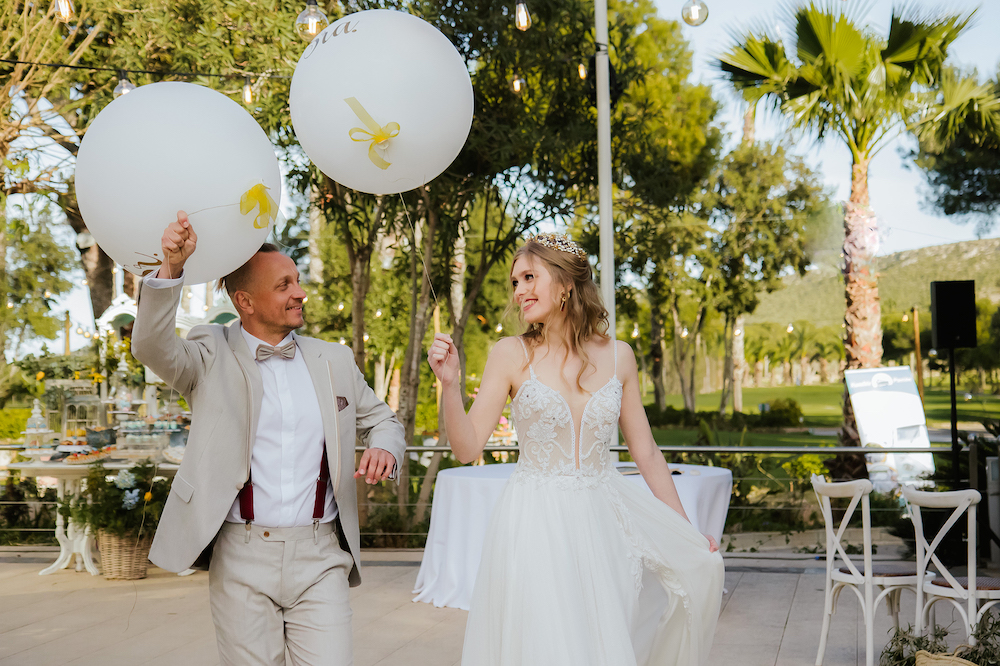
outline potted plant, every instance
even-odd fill
[[[149,551],[156,528],[169,492],[170,481],[156,477],[156,467],[148,462],[114,473],[109,472],[100,461],[92,465],[80,495],[62,506],[63,514],[80,524],[86,524],[97,537],[103,574],[108,579],[140,579],[146,576]]]

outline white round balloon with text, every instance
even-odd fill
[[[78,152],[75,183],[81,214],[99,246],[115,261],[134,274],[143,275],[156,271],[162,262],[161,237],[167,225],[176,219],[177,210],[185,210],[198,237],[197,249],[184,266],[185,284],[199,284],[227,275],[247,261],[266,240],[280,200],[281,172],[271,142],[256,121],[242,106],[225,95],[204,86],[182,82],[162,82],[139,87],[111,102],[98,116],[87,131]]]
[[[290,87],[290,111],[297,138],[310,159],[330,178],[352,189],[375,194],[390,194],[409,190],[433,180],[453,162],[464,145],[471,128],[474,106],[473,89],[466,63],[450,41],[434,26],[408,13],[389,10],[366,10],[346,16],[328,26],[307,46],[296,67]]]

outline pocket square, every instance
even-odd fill
[[[342,396],[336,396],[338,411],[342,411],[348,406],[348,402],[346,398]]]

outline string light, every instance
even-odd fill
[[[76,332],[78,335],[82,335],[83,333],[84,332],[82,327],[78,327],[76,330]]]
[[[382,315],[382,311],[381,309],[377,309],[375,315],[376,318],[380,318]]]
[[[511,81],[511,88],[514,93],[520,95],[523,91],[525,87],[525,81],[521,77],[519,73],[515,72]]]
[[[741,329],[735,329],[734,331],[734,335],[737,336],[737,337],[742,335],[743,334],[743,330]]]
[[[497,333],[499,333],[503,331],[503,327],[502,324],[498,324],[495,329]]]
[[[586,80],[588,72],[586,65],[583,63],[578,63],[578,73],[581,80]]]
[[[295,29],[300,38],[309,43],[312,39],[329,25],[329,20],[325,13],[319,8],[316,0],[307,0],[306,7],[297,17],[295,23]]]
[[[786,329],[786,333],[792,333],[794,330],[793,324],[789,323]]]
[[[634,339],[639,337],[640,333],[638,323],[636,322],[633,329],[631,336]]]
[[[303,304],[307,303],[308,301],[308,297],[304,297],[302,300]]]
[[[909,321],[909,317],[908,314],[904,314],[902,318],[902,320],[904,323]]]
[[[363,339],[366,343],[368,341],[370,337],[368,333],[367,332],[363,334]]]
[[[89,283],[87,279],[84,279],[80,281],[81,286],[87,286]]]
[[[46,290],[44,293],[44,298],[46,298],[47,299],[52,297],[52,295],[50,291]]]
[[[525,2],[520,1],[516,3],[515,12],[515,25],[517,29],[523,32],[529,29],[532,23],[531,17]]]
[[[204,305],[203,308],[203,310],[207,312],[210,308],[208,305]]]
[[[72,0],[54,0],[52,4],[52,10],[54,11],[56,19],[62,22],[67,23],[73,19],[75,15],[75,10]]]
[[[346,342],[345,338],[341,337],[339,340],[339,343],[346,346]]]
[[[253,99],[253,94],[250,75],[246,75],[244,85],[242,91],[242,95],[244,103],[248,105],[252,103]]]
[[[8,300],[7,303],[7,307],[8,309],[12,309],[14,307],[14,303],[12,301]]]
[[[682,7],[682,19],[689,25],[697,27],[704,23],[708,17],[708,6],[701,0],[690,0]]]
[[[128,78],[126,72],[123,70],[119,70],[118,75],[118,83],[113,92],[113,96],[117,98],[135,89],[136,87]]]
[[[340,302],[338,306],[338,311],[343,311],[345,308],[345,304],[342,302]]]
[[[684,327],[681,334],[682,339],[688,337],[689,333],[688,328]]]

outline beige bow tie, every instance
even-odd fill
[[[278,356],[285,359],[293,359],[295,354],[295,340],[279,347],[275,347],[267,345],[258,345],[256,352],[256,361],[264,361],[274,356]]]

